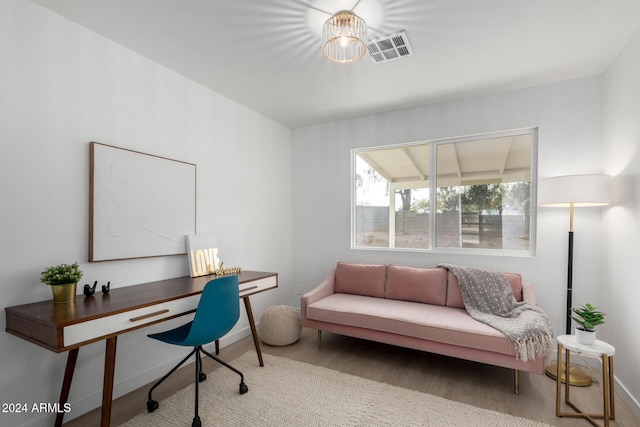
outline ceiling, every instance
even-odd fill
[[[437,176],[438,186],[451,186],[483,184],[505,182],[522,182],[531,180],[531,156],[532,134],[528,132],[510,135],[450,143],[441,143],[437,145]],[[381,176],[398,188],[422,188],[429,187],[431,143],[419,143],[387,148],[358,151],[357,155],[362,159]]]
[[[640,26],[640,1],[632,0],[235,0],[31,0],[75,22],[266,116],[291,128],[547,83],[602,73]],[[321,24],[330,16],[317,9],[333,12],[351,8],[356,5],[354,11],[369,22],[369,40],[405,29],[415,55],[376,65],[366,56],[354,63],[342,64],[333,63],[322,57],[320,45]]]

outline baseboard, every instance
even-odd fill
[[[640,402],[631,395],[628,390],[614,375],[615,381],[615,394],[621,398],[632,412],[636,418],[640,419]]]

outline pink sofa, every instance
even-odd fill
[[[524,362],[516,357],[513,343],[501,332],[470,317],[464,308],[458,280],[451,272],[442,268],[415,268],[406,266],[357,264],[339,262],[337,266],[319,286],[301,297],[301,318],[303,326],[318,329],[318,346],[321,347],[321,332],[324,331],[386,343],[513,369],[515,394],[519,393],[519,371],[544,374],[544,357]],[[517,301],[536,302],[532,286],[523,282],[519,274],[503,273],[512,286]]]

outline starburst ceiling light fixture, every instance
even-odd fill
[[[344,10],[338,12],[326,21],[323,26],[323,36],[322,51],[324,56],[330,60],[337,62],[343,63],[356,61],[363,56],[366,51],[367,29],[366,22],[361,18],[350,11]]]

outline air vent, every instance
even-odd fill
[[[405,31],[400,31],[372,40],[367,43],[367,51],[368,55],[372,61],[377,64],[394,60],[413,55],[414,54]]]

